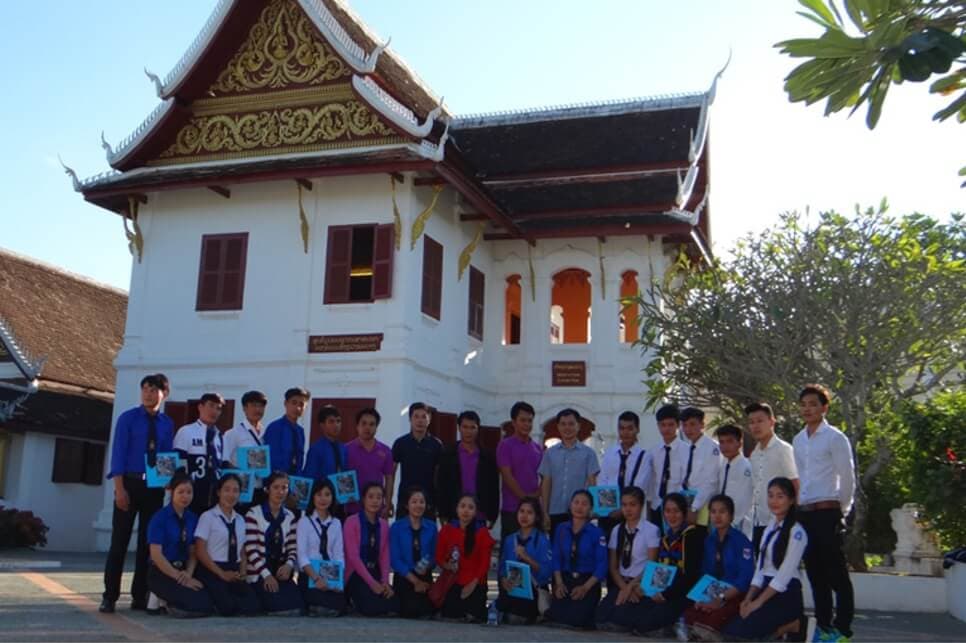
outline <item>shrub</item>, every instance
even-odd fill
[[[12,508],[5,508],[0,505],[0,548],[46,546],[47,542],[46,534],[50,530],[40,517],[36,516],[30,511],[23,511]]]

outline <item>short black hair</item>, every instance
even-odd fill
[[[378,411],[374,408],[370,407],[366,407],[357,412],[355,419],[357,425],[361,421],[362,417],[367,415],[371,416],[375,419],[376,427],[380,424],[381,420],[381,416]]]
[[[705,417],[705,413],[700,409],[696,407],[687,407],[681,411],[680,416],[680,420],[683,422],[690,419],[695,419],[703,421]]]
[[[568,416],[572,416],[579,423],[581,419],[579,412],[572,408],[565,408],[558,412],[556,416],[556,421],[559,422],[562,418]]]
[[[220,394],[216,392],[209,392],[202,395],[198,401],[199,405],[204,403],[211,402],[224,406],[225,405],[225,401],[224,397]]]
[[[640,419],[637,413],[630,411],[625,411],[620,414],[618,418],[618,422],[624,421],[625,422],[632,422],[635,427],[639,429],[640,425]]]
[[[243,394],[241,401],[243,407],[251,403],[267,405],[267,397],[263,392],[256,390],[252,390]]]
[[[329,489],[332,499],[329,509],[330,516],[336,508],[337,504],[337,496],[333,482],[327,476],[314,481],[309,498],[309,503],[305,515],[312,516],[315,512],[314,500],[316,495],[325,489]]]
[[[735,510],[734,500],[729,496],[724,494],[717,494],[712,496],[708,502],[709,510],[712,504],[719,503],[724,505],[730,515],[734,518]]]
[[[302,387],[293,387],[286,390],[284,395],[284,399],[286,402],[293,397],[300,396],[309,399],[311,396],[310,392],[306,389]]]
[[[656,413],[656,420],[660,422],[667,419],[672,419],[678,421],[680,420],[680,408],[674,403],[661,406]]]
[[[524,401],[518,401],[512,405],[510,412],[511,419],[515,419],[521,411],[528,412],[531,416],[535,416],[535,411],[534,407],[530,404]]]
[[[478,427],[482,424],[479,415],[475,411],[467,410],[460,413],[457,419],[457,426],[460,426],[464,420],[469,420],[475,423]]]
[[[727,424],[716,429],[715,434],[718,438],[728,435],[732,436],[739,442],[741,442],[743,437],[743,432],[739,427],[731,424]]]
[[[753,412],[765,412],[770,418],[774,419],[775,415],[771,406],[765,402],[754,402],[744,407],[744,412],[746,416],[750,416]]]
[[[318,416],[318,423],[324,423],[330,417],[337,417],[341,418],[341,415],[339,411],[335,406],[329,405],[324,405],[320,410]]]
[[[169,391],[169,381],[166,375],[162,373],[153,373],[155,374],[150,374],[143,377],[140,383],[140,387],[144,387],[145,385],[149,385],[167,394]]]
[[[422,402],[413,402],[409,407],[408,412],[408,416],[411,420],[416,411],[421,410],[425,410],[427,414],[432,415],[433,411],[431,407],[426,404]]]
[[[821,404],[824,406],[829,404],[831,397],[830,391],[823,385],[816,383],[811,383],[805,385],[799,394],[799,401],[803,400],[806,395],[813,395],[817,396]]]
[[[193,487],[193,481],[191,477],[185,469],[176,470],[168,483],[167,488],[173,491],[183,484],[189,484]]]

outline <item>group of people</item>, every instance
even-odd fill
[[[804,426],[791,445],[776,436],[774,412],[763,402],[745,408],[749,432],[757,443],[748,459],[743,454],[743,429],[726,424],[707,437],[702,410],[665,405],[655,415],[662,443],[647,451],[639,445],[639,417],[631,411],[619,415],[618,442],[599,456],[578,438],[581,415],[571,408],[556,414],[560,442],[546,449],[530,437],[536,410],[524,401],[510,408],[512,431],[492,453],[479,447],[480,416],[468,410],[458,416],[459,441],[447,447],[428,432],[432,409],[418,402],[409,406],[410,431],[389,447],[375,438],[381,415],[373,408],[356,415],[357,438],[342,444],[340,410],[325,406],[317,416],[323,435],[308,448],[300,419],[311,395],[299,387],[286,391],[284,416],[262,427],[267,396],[254,390],[242,397],[244,420],[223,435],[215,428],[224,402],[218,394],[204,394],[198,404],[198,421],[177,430],[160,409],[168,391],[167,377],[154,373],[141,381],[141,404],[118,417],[109,474],[115,485],[114,531],[106,566],[102,612],[114,612],[126,550],[136,517],[140,520],[132,609],[147,609],[149,591],[165,602],[168,613],[187,616],[271,613],[339,616],[350,610],[365,616],[433,617],[474,622],[546,623],[645,634],[676,628],[698,636],[758,639],[802,630],[803,603],[799,569],[803,561],[814,593],[818,641],[847,641],[851,637],[852,589],[842,548],[844,518],[851,509],[854,481],[851,447],[843,434],[825,421],[831,395],[821,385],[805,385],[798,400]],[[238,447],[269,445],[271,471],[247,506],[240,505],[241,479],[222,470],[236,467]],[[168,486],[170,501],[162,508],[166,492],[146,486],[145,471],[157,453],[175,449],[188,465],[175,473]],[[649,560],[674,567],[677,572],[664,590],[648,595],[640,582]],[[340,505],[329,475],[350,470],[356,473],[360,501]],[[617,487],[620,508],[597,516],[590,487]],[[499,520],[498,598],[487,606],[487,585],[495,542],[490,532]],[[314,480],[306,510],[295,508],[288,482],[296,475]],[[531,591],[521,598],[508,574],[508,561],[529,566]],[[704,575],[728,589],[697,603],[686,596]],[[336,578],[321,572],[320,561],[334,562],[345,572]]]

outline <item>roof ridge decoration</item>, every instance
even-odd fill
[[[419,124],[415,115],[412,111],[394,98],[369,76],[352,75],[352,86],[361,97],[396,126],[415,138],[422,139],[429,135],[432,130],[436,120],[443,111],[443,101],[427,115],[422,124]]]
[[[28,392],[35,392],[38,386],[37,379],[46,361],[46,357],[39,358],[32,355],[17,339],[11,326],[1,314],[0,317],[0,339],[3,343],[28,382]]]
[[[169,97],[173,89],[183,80],[184,76],[197,62],[201,54],[207,47],[214,34],[223,23],[229,12],[238,0],[220,0],[202,28],[180,60],[169,72],[165,77],[159,97],[164,98]]]
[[[708,90],[703,94],[697,127],[697,138],[695,138],[695,132],[691,132],[689,144],[689,167],[683,181],[679,170],[677,174],[678,189],[675,204],[674,212],[689,212],[683,209],[690,200],[700,169],[700,162],[706,145],[709,126],[709,110],[715,99],[718,81],[723,75],[730,63],[732,53],[730,49],[728,58],[720,70],[716,73]],[[693,217],[696,225],[698,215],[694,213]],[[707,199],[707,190],[703,198]],[[698,207],[703,208],[703,203]],[[694,211],[699,213],[699,208]]]
[[[367,55],[336,19],[321,0],[298,0],[298,3],[329,43],[346,62],[357,72],[363,74],[370,74],[375,71],[379,56],[389,45],[391,38],[378,45]]]
[[[149,132],[153,131],[156,124],[174,107],[175,100],[172,96],[158,104],[145,120],[130,134],[119,142],[113,150],[104,138],[103,130],[101,140],[106,153],[108,162],[112,167],[124,161],[127,155],[136,148]]]

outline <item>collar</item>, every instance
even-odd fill
[[[633,454],[637,451],[642,449],[639,443],[635,442],[626,453],[629,455]],[[613,452],[618,455],[624,454],[625,452],[622,447],[619,441],[613,448]]]
[[[253,431],[256,435],[260,435],[262,431],[261,425],[256,426],[251,424],[247,419],[242,419],[240,422],[241,427],[247,430]]]
[[[313,513],[310,519],[317,524],[320,524],[324,526],[331,524],[334,519],[330,513],[324,520],[320,520],[320,519],[317,513]]]
[[[762,452],[766,451],[772,448],[778,439],[777,433],[773,433],[766,446],[762,446],[761,442],[757,442],[756,445],[755,450]]]
[[[231,522],[230,521],[239,516],[239,514],[233,510],[231,516],[226,515],[220,506],[220,505],[216,504],[213,509],[218,515],[227,521]]]
[[[582,444],[578,438],[571,447],[567,447],[565,443],[561,440],[554,448],[558,448],[568,450],[574,450],[578,448]]]
[[[522,440],[515,432],[509,436],[522,444],[529,444],[533,442],[534,442],[529,436],[524,440]]]
[[[815,436],[831,428],[831,425],[828,424],[827,419],[823,417],[822,421],[812,435]],[[806,431],[806,436],[808,436],[807,429],[807,425],[804,430]]]
[[[479,455],[480,451],[478,444],[475,449],[471,451],[465,447],[465,443],[461,440],[458,444],[458,447],[460,451],[464,452],[469,455]]]
[[[744,458],[743,454],[739,451],[739,452],[734,458],[730,459],[731,460],[726,459],[726,464],[730,464],[734,463],[739,462]]]

